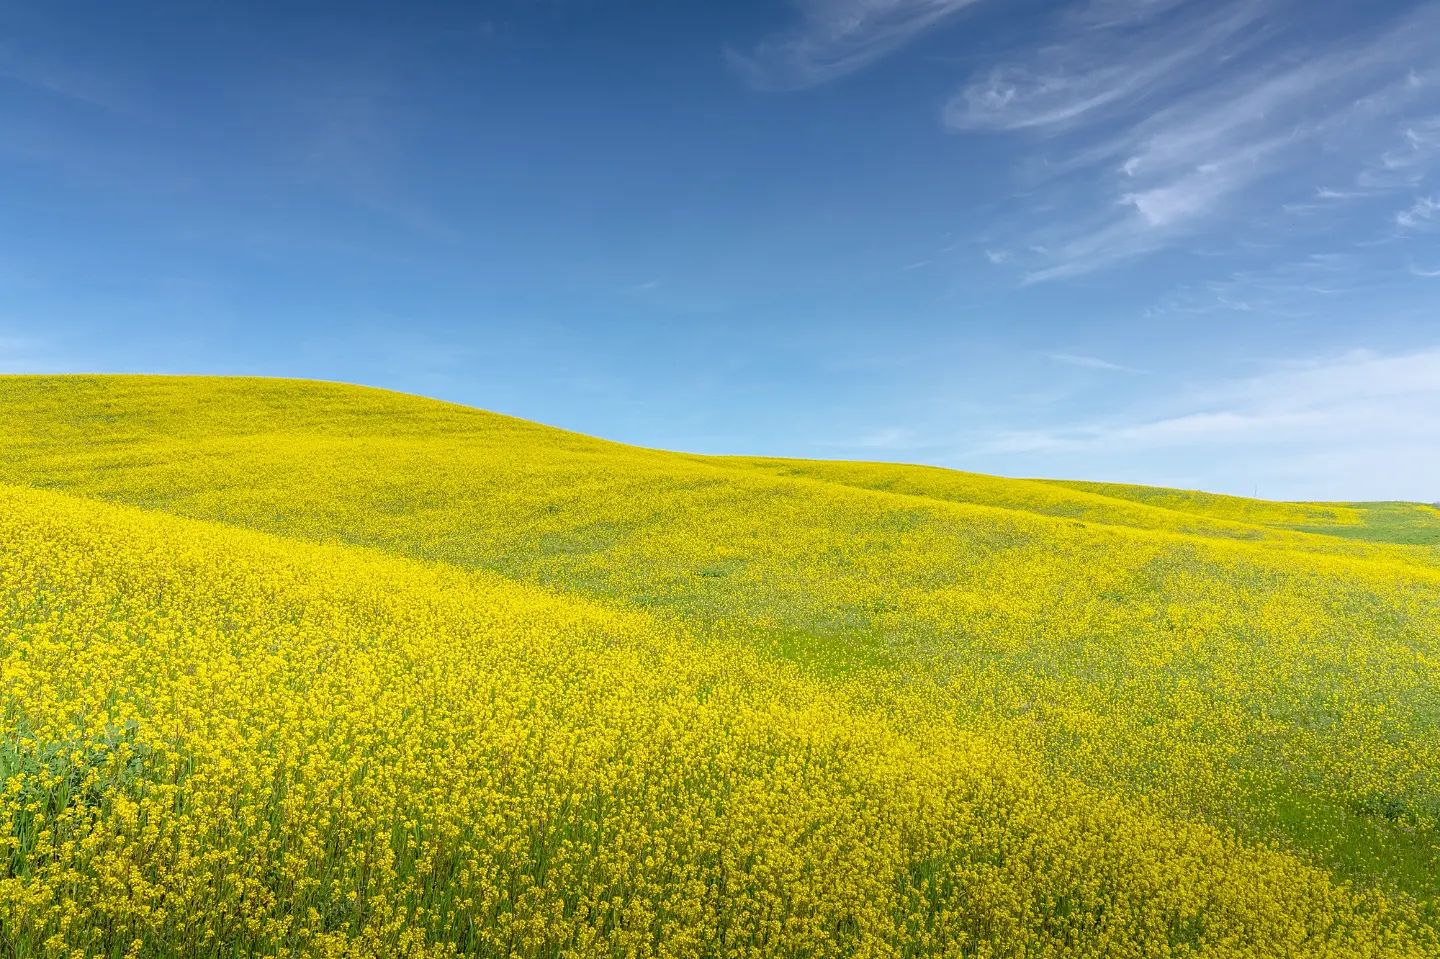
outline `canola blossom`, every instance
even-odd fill
[[[1215,500],[1180,493],[1009,480],[909,467],[693,457],[621,446],[419,398],[324,384],[256,380],[67,377],[0,379],[0,949],[12,956],[1396,956],[1440,956],[1440,557],[1426,542],[1440,515],[1407,506],[1402,537],[1364,507]]]

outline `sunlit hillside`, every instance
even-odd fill
[[[639,449],[431,400],[351,386],[286,380],[135,377],[0,377],[0,823],[0,956],[98,955],[1399,956],[1440,956],[1440,510],[1412,504],[1287,504],[1104,484],[1005,479],[926,467],[700,456]]]

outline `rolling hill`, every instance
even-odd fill
[[[926,467],[690,455],[629,447],[452,404],[359,387],[291,380],[172,377],[0,377],[0,776],[0,818],[12,823],[0,883],[0,937],[12,955],[512,955],[1437,956],[1440,941],[1440,510],[1415,504],[1289,504],[1106,484],[1006,479]]]

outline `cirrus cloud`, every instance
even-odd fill
[[[799,25],[762,41],[748,52],[726,50],[732,66],[756,87],[789,91],[815,86],[845,76],[892,52],[980,0],[798,0]]]

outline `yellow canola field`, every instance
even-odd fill
[[[1291,854],[1045,773],[1023,746],[959,732],[923,709],[887,715],[864,679],[828,683],[734,643],[698,641],[678,622],[351,547],[308,544],[41,491],[0,487],[0,699],[5,731],[0,821],[12,824],[0,854],[0,927],[8,955],[625,956],[1199,956],[1434,957],[1440,944],[1412,899],[1349,887]]]
[[[1440,551],[1440,512],[1412,504],[1278,504],[1141,488],[1015,480],[920,467],[689,456],[624,446],[450,404],[332,383],[191,377],[0,377],[0,826],[11,825],[0,867],[0,956],[155,956],[479,954],[483,955],[1440,956]]]

